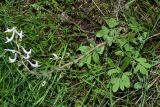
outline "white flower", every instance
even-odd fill
[[[15,34],[17,34],[17,37],[18,35],[21,40],[24,36],[22,31],[19,33],[16,29],[16,27],[11,28],[13,29],[6,28],[8,29],[4,32],[8,32],[6,33],[11,32],[12,32],[12,34],[11,38],[6,37],[7,41],[5,43],[11,42],[14,38]]]
[[[51,58],[49,59],[56,60],[60,58],[56,55],[58,54],[53,53],[52,56],[53,54],[53,58]]]
[[[30,55],[28,54],[24,55],[23,54],[23,58],[27,60],[30,58]]]
[[[38,64],[38,60],[37,62],[36,60],[34,65],[30,60],[27,60],[31,66],[37,68],[41,66],[41,65]]]
[[[23,60],[27,61],[27,64],[28,62],[31,66],[36,68],[42,66],[38,64],[38,61],[34,60],[33,61],[35,62],[30,62],[32,61],[28,59],[30,59],[30,54],[31,56],[32,50],[31,49],[27,51],[23,46],[20,45],[22,44],[16,44],[17,47],[15,47],[19,50],[5,49],[4,50],[8,52],[12,52],[14,54],[14,58],[9,57],[9,61],[10,63],[14,63],[17,59],[18,55],[22,56],[23,58]],[[20,42],[24,36],[22,31],[18,32],[16,29],[16,27],[11,28],[13,29],[6,28],[8,29],[4,32],[10,33],[11,32],[12,33],[11,37],[6,37],[6,42],[4,43],[8,43],[14,40],[15,37],[17,40],[17,37]],[[57,55],[56,54],[52,56],[56,57],[54,58],[57,58]],[[20,46],[20,50],[19,48]]]
[[[9,57],[9,61],[10,63],[14,63],[17,59],[17,53],[14,53],[14,58],[13,59]]]
[[[23,57],[24,59],[28,60],[30,58],[31,50],[31,48],[29,51],[25,50],[23,46],[21,46],[22,49],[25,54]]]
[[[3,49],[6,51],[14,53],[16,52],[16,50],[8,49]]]
[[[8,43],[11,42],[14,38],[15,34],[15,30],[14,30],[11,37],[10,38],[6,37],[6,40],[8,40],[4,43]]]
[[[16,27],[14,27],[12,29],[6,28],[8,29],[4,32],[12,32],[16,30]]]
[[[43,88],[47,83],[47,81],[43,81],[41,85]]]
[[[22,45],[21,47],[22,49],[25,54],[31,54],[31,48],[28,52]]]
[[[16,34],[20,37],[21,40],[24,36],[22,30],[19,34],[16,30]]]
[[[10,58],[9,56],[9,61],[10,63],[14,63],[17,59],[17,55],[16,50],[8,49],[4,49],[5,51],[12,52],[14,54],[14,58]]]

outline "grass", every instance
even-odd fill
[[[90,64],[91,68],[89,70],[86,66],[80,67],[73,62],[79,57],[79,53],[77,50],[81,44],[87,45],[94,40],[98,43],[102,43],[103,40],[97,39],[95,35],[101,28],[101,26],[106,25],[105,20],[112,17],[116,18],[121,23],[121,27],[127,30],[129,28],[124,23],[130,23],[132,16],[144,27],[143,31],[148,32],[151,36],[159,32],[159,18],[160,2],[157,0],[147,0],[143,1],[125,0],[119,4],[119,8],[116,8],[120,0],[100,1],[93,0],[94,2],[74,0],[54,0],[50,1],[36,0],[5,0],[0,2],[0,55],[5,51],[2,49],[11,48],[16,48],[12,44],[8,46],[4,43],[6,34],[4,32],[7,28],[16,27],[24,32],[25,36],[22,43],[25,48],[34,50],[31,57],[39,61],[42,66],[36,69],[32,69],[32,71],[44,74],[45,76],[38,76],[30,74],[24,66],[17,66],[20,62],[20,61],[13,64],[8,63],[8,58],[10,54],[6,54],[5,57],[0,58],[0,106],[5,107],[11,106],[12,107],[16,107],[49,106],[64,107],[73,106],[78,107],[89,106],[116,106],[114,107],[123,106],[129,107],[135,106],[146,107],[156,107],[160,106],[160,96],[159,67],[157,64],[150,72],[148,78],[144,78],[144,89],[135,90],[133,87],[124,91],[119,91],[114,94],[108,84],[109,78],[107,75],[107,61],[108,56],[106,55],[100,57],[102,64]],[[152,38],[145,43],[141,53],[142,55],[153,63],[157,61],[159,64],[159,37],[157,36]],[[68,69],[66,68],[62,69],[58,68],[72,61],[73,65]],[[61,58],[57,60],[51,60],[53,52]],[[117,63],[119,61],[118,57],[113,56],[113,52],[108,55],[113,57],[113,58]],[[127,3],[131,3],[127,9],[119,9]],[[147,83],[152,84],[149,90],[147,88]],[[133,82],[139,79],[137,77],[133,77]],[[114,50],[115,46],[108,50]],[[51,75],[46,76],[47,73]]]

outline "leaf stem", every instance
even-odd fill
[[[82,55],[75,60],[66,64],[60,67],[63,68],[69,67],[75,63],[77,63],[86,56],[95,50],[95,49],[103,46],[106,45],[106,42],[103,42],[99,44],[93,48],[89,50],[86,54]]]

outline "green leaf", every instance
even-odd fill
[[[111,78],[111,82],[110,80],[111,84],[115,84],[119,79],[120,78]]]
[[[134,55],[136,59],[140,54],[139,51],[134,51]]]
[[[122,80],[118,81],[120,82],[120,88],[123,92],[124,90],[124,86],[125,86],[123,81]]]
[[[89,65],[91,62],[91,55],[87,56],[86,64]]]
[[[139,65],[139,70],[141,74],[148,75],[148,70],[144,67],[141,65],[140,67]]]
[[[139,63],[138,63],[135,69],[134,68],[134,73],[137,73],[138,71],[142,74],[144,75],[148,75],[148,71],[144,66]]]
[[[138,82],[134,84],[134,88],[137,89],[137,90],[142,88],[142,84],[139,82]]]
[[[149,63],[141,63],[144,67],[148,69],[152,67]]]
[[[132,61],[130,57],[126,57],[123,59],[122,67],[121,68],[123,72],[130,64],[131,62]]]
[[[113,84],[112,89],[112,91],[115,92],[117,92],[119,88],[120,84],[119,81],[121,80],[118,78],[112,78],[111,81],[112,86]]]
[[[141,65],[139,64],[138,63],[134,70],[134,73],[137,73],[139,70]]]
[[[131,76],[133,74],[130,72],[125,72],[124,75]]]
[[[40,10],[41,6],[35,3],[31,5],[35,10]]]
[[[133,46],[132,48],[129,44],[125,44],[124,47],[127,52],[132,52],[133,50]]]
[[[99,37],[108,36],[109,30],[109,29],[104,26],[103,25],[101,30],[97,32],[96,37]]]
[[[141,64],[141,65],[147,69],[151,68],[152,67],[151,64],[147,63],[146,64],[147,60],[144,58],[138,58],[135,60]]]
[[[137,32],[139,32],[143,30],[143,27],[137,22],[135,18],[132,18],[130,19],[131,23],[129,24],[129,28],[130,27],[132,31]]]
[[[128,88],[130,87],[130,80],[128,76],[124,74],[122,76],[122,80],[124,84],[125,87]]]
[[[98,53],[94,52],[93,53],[92,57],[94,62],[98,64],[101,62],[98,60],[100,60],[99,57]]]
[[[85,65],[85,64],[89,65],[91,62],[91,55],[89,56],[87,56],[80,60],[79,65],[81,67]]]
[[[109,70],[107,74],[110,76],[114,74],[120,73],[121,71],[117,69],[113,69]]]
[[[96,52],[100,54],[100,55],[103,54],[105,46],[103,46],[99,48],[96,48]]]
[[[84,59],[81,59],[79,63],[79,67],[82,67],[86,62],[86,58],[82,58]]]
[[[112,87],[113,92],[117,92],[119,88],[120,84],[119,83],[119,79],[116,80],[118,81],[114,83]]]
[[[116,27],[119,23],[116,19],[112,18],[108,20],[106,20],[106,22],[110,28],[112,28]]]
[[[83,46],[82,45],[77,49],[80,51],[82,51],[80,52],[84,54],[90,50],[90,47],[88,46]]]
[[[90,44],[90,48],[94,48],[97,44],[96,45],[95,40],[91,39],[88,39],[88,41]]]
[[[104,38],[104,39],[108,44],[110,47],[114,41],[114,38],[112,37],[107,36],[107,37]]]
[[[146,59],[141,57],[139,58],[137,58],[136,61],[140,63],[145,63],[146,61]]]
[[[117,41],[121,48],[127,43],[127,40],[125,39],[118,39]]]
[[[129,26],[132,30],[133,31],[138,32],[142,31],[143,28],[138,24],[129,24]]]
[[[122,51],[117,51],[116,50],[115,55],[120,56],[124,56],[124,52]]]
[[[111,29],[109,33],[109,36],[112,37],[118,37],[119,35],[119,30],[115,29]]]
[[[111,58],[107,58],[107,64],[112,68],[116,67],[112,59]]]

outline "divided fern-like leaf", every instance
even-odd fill
[[[108,19],[110,20],[106,20],[107,25],[108,23],[109,28],[113,28],[117,26],[119,23],[116,19],[112,18]]]

